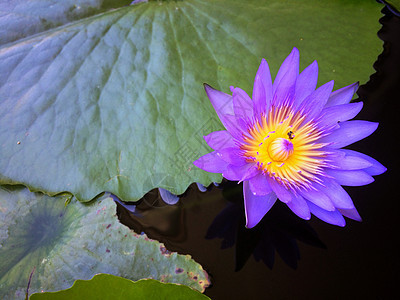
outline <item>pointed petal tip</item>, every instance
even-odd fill
[[[209,96],[209,93],[213,93],[211,92],[215,91],[217,90],[210,85],[206,83],[203,83],[203,86],[208,96]]]
[[[353,95],[358,89],[359,85],[359,81],[355,82],[349,85],[339,89],[339,90],[343,90],[352,89],[353,91]]]
[[[292,59],[296,62],[299,63],[300,55],[299,50],[295,47],[293,47],[292,51],[290,53],[287,58],[291,58]]]
[[[348,209],[342,209],[338,208],[338,211],[344,216],[350,219],[360,222],[362,222],[362,219],[358,212],[356,208]]]
[[[207,191],[207,187],[202,184],[198,182],[196,182],[196,184],[200,192],[205,192]]]
[[[329,224],[335,225],[337,226],[344,227],[346,223],[346,222],[342,214],[338,209],[334,211],[327,211],[316,205],[311,202],[307,201],[307,203],[311,213],[316,217],[321,220]]]
[[[378,122],[364,121],[363,122],[363,126],[364,126],[369,129],[370,134],[371,134],[378,128],[379,124]],[[354,120],[355,122],[358,120]]]
[[[350,219],[353,219],[354,221],[361,222],[363,221],[361,217],[362,216],[357,215],[359,216],[355,216]]]
[[[386,172],[387,170],[387,168],[383,165],[378,162],[379,164],[380,165],[375,165],[375,169],[374,172],[375,170],[374,174],[370,174],[373,176],[380,175]]]
[[[206,92],[208,93],[210,91],[216,91],[216,89],[212,87],[212,86],[207,83],[203,83],[203,86]]]
[[[292,53],[295,54],[299,54],[299,51],[297,47],[293,47],[292,52],[291,50],[291,55]]]
[[[311,64],[306,67],[306,69],[309,68],[311,68],[311,71],[317,74],[318,74],[318,70],[319,68],[317,60],[314,60]]]
[[[376,131],[379,126],[379,123],[378,122],[364,121],[365,125],[364,125],[366,129],[367,129],[369,133],[366,137],[370,135]],[[356,119],[355,121],[357,121]]]
[[[269,72],[269,66],[267,60],[264,58],[262,58],[259,66],[259,70],[268,70]],[[259,72],[257,72],[256,76],[259,75]]]
[[[255,227],[258,223],[251,223],[248,219],[247,221],[247,216],[246,218],[246,222],[245,226],[247,229],[251,229]]]
[[[374,176],[380,175],[386,172],[387,170],[387,168],[379,162],[378,161],[370,167],[363,170],[369,174],[369,175]]]
[[[199,168],[202,168],[200,166],[203,164],[200,162],[200,158],[196,160],[193,162],[193,166],[194,165]]]
[[[161,188],[159,188],[159,192],[162,199],[166,204],[172,205],[176,204],[179,200],[179,196],[176,195],[171,193],[171,192],[165,189]]]

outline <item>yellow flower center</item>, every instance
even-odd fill
[[[268,151],[269,155],[273,161],[277,161],[282,162],[286,161],[289,157],[289,156],[293,154],[293,145],[289,140],[282,138],[277,138],[271,142],[269,146]]]
[[[291,107],[286,106],[278,109],[273,106],[266,116],[262,116],[260,121],[258,121],[248,130],[248,134],[244,136],[244,143],[240,146],[248,162],[255,162],[263,174],[272,178],[287,188],[307,188],[314,182],[319,180],[317,175],[323,175],[323,168],[326,164],[325,158],[327,153],[321,149],[325,144],[315,142],[322,136],[322,132],[313,121],[305,122],[305,115],[299,112],[294,113]]]

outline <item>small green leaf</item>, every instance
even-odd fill
[[[168,283],[162,283],[156,280],[149,279],[141,280],[134,282],[130,280],[108,274],[97,274],[89,281],[79,280],[75,281],[72,287],[63,291],[55,292],[38,293],[31,295],[30,300],[42,300],[51,299],[58,300],[82,299],[89,300],[93,299],[134,300],[163,299],[174,299],[178,300],[197,299],[211,299],[195,290],[183,285],[172,284]]]
[[[53,195],[63,191],[69,191],[82,201],[88,201],[103,191],[109,191],[126,201],[136,201],[154,187],[164,188],[175,194],[183,193],[190,183],[199,182],[205,185],[221,180],[221,175],[205,172],[193,166],[192,161],[210,151],[201,136],[223,128],[203,90],[203,81],[227,93],[230,85],[239,86],[251,94],[253,81],[261,59],[265,56],[274,74],[295,45],[301,52],[301,69],[316,59],[319,65],[319,84],[335,79],[335,87],[339,88],[357,81],[365,82],[374,71],[372,66],[383,46],[377,35],[381,5],[373,1],[261,0],[186,0],[182,1],[152,1],[105,11],[64,24],[0,47],[0,184],[22,183],[31,189]],[[11,24],[22,30],[27,25]]]
[[[149,239],[144,235],[139,235],[120,223],[116,215],[116,206],[111,197],[105,196],[88,204],[72,201],[65,207],[65,201],[70,195],[51,197],[37,193],[32,193],[25,189],[10,187],[0,189],[0,299],[14,298],[19,299],[24,297],[31,272],[30,293],[45,291],[56,291],[70,287],[76,279],[89,279],[98,273],[107,273],[135,280],[151,278],[163,281],[184,284],[203,292],[209,284],[207,273],[188,255],[180,255],[168,251],[163,244]]]

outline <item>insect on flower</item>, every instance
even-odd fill
[[[374,180],[372,176],[385,172],[386,168],[374,159],[364,154],[343,148],[372,134],[377,129],[378,123],[359,120],[352,120],[362,108],[362,102],[350,102],[358,87],[356,83],[332,92],[333,80],[316,89],[318,74],[318,66],[316,60],[299,74],[299,52],[295,47],[282,64],[273,83],[266,59],[262,60],[255,78],[252,99],[242,89],[231,87],[232,95],[221,92],[205,84],[206,93],[226,130],[213,132],[204,137],[206,142],[214,151],[203,156],[193,163],[198,167],[209,172],[220,173],[228,180],[243,182],[246,222],[248,228],[254,228],[278,199],[286,204],[295,214],[304,219],[310,219],[311,213],[327,223],[344,226],[345,222],[343,216],[360,221],[361,219],[350,197],[342,186],[359,186],[369,184]]]

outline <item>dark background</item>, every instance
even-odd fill
[[[194,183],[182,196],[177,206],[166,206],[160,200],[156,189],[148,193],[137,208],[141,217],[134,216],[119,205],[118,212],[122,222],[138,232],[144,231],[148,236],[165,243],[169,250],[190,255],[203,266],[210,276],[213,285],[206,289],[205,294],[214,299],[393,299],[398,297],[400,280],[399,271],[400,252],[398,246],[399,232],[399,196],[400,180],[395,181],[398,164],[400,132],[400,114],[398,102],[400,98],[400,18],[385,8],[381,19],[382,27],[378,34],[384,42],[383,51],[374,65],[376,72],[367,84],[360,87],[357,93],[365,107],[356,118],[380,123],[376,132],[369,137],[348,147],[374,157],[388,168],[387,172],[375,178],[375,182],[367,186],[346,188],[364,221],[358,222],[346,219],[347,225],[343,228],[327,224],[314,217],[307,222],[295,217],[285,205],[276,204],[254,231],[245,229],[241,185],[226,182],[217,187],[212,186],[206,193],[200,192]]]

